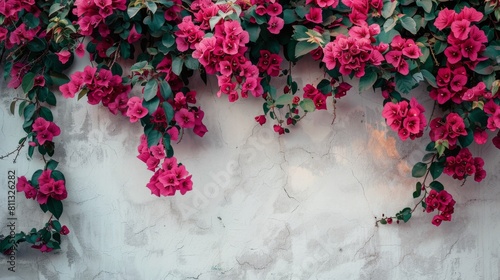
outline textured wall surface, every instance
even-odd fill
[[[471,149],[474,154],[485,158],[488,178],[480,185],[470,180],[462,187],[458,181],[446,180],[446,186],[457,202],[454,219],[435,228],[431,223],[432,215],[416,211],[409,224],[375,227],[374,216],[394,213],[417,202],[411,196],[416,180],[410,177],[411,166],[422,158],[425,139],[401,143],[385,125],[381,113],[381,98],[379,93],[358,94],[355,88],[337,104],[337,118],[332,126],[333,110],[311,113],[288,135],[277,136],[269,122],[260,127],[252,118],[261,113],[261,100],[240,100],[233,104],[214,96],[216,84],[212,81],[207,88],[198,82],[199,103],[205,111],[205,123],[210,131],[201,139],[189,131],[175,147],[175,154],[193,175],[194,190],[183,196],[156,198],[145,186],[152,174],[136,157],[141,128],[139,124],[130,124],[126,118],[110,114],[106,108],[88,105],[85,98],[79,101],[59,98],[54,120],[62,128],[62,134],[55,139],[56,148],[55,159],[66,176],[69,196],[64,202],[64,211],[61,222],[69,227],[71,234],[63,238],[62,251],[43,254],[23,245],[16,256],[16,273],[9,272],[6,257],[0,257],[0,278],[5,279],[358,279],[498,279],[500,266],[499,222],[500,208],[499,151],[489,144]],[[20,118],[9,114],[9,103],[20,91],[6,89],[2,80],[0,106],[0,154],[5,154],[14,149],[22,135]],[[31,174],[42,166],[40,157],[28,160],[24,149],[15,164],[9,159],[0,160],[0,233],[7,234],[7,170],[15,170],[18,176]],[[25,199],[23,194],[17,194],[17,230],[29,231],[32,226],[42,226],[48,218],[34,201]],[[322,78],[314,71],[304,71],[298,83],[317,82]],[[431,108],[432,102],[425,98],[419,100]],[[304,69],[317,69],[312,63]]]

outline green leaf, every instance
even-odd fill
[[[364,92],[371,89],[372,87],[375,83],[378,77],[377,73],[373,70],[374,71],[366,71],[365,75],[359,79],[359,90],[360,92]]]
[[[430,188],[438,192],[442,191],[443,189],[444,191],[444,186],[438,181],[434,181],[429,184],[429,186]]]
[[[396,91],[406,94],[410,92],[416,85],[417,87],[417,83],[414,78],[410,75],[406,75],[406,76],[399,73],[396,73],[395,75]]]
[[[299,106],[306,112],[311,112],[315,111],[316,107],[313,101],[314,100],[312,100],[308,98],[304,98],[304,99],[300,101]]]
[[[440,162],[433,162],[430,167],[430,172],[433,179],[434,180],[438,178],[442,173],[444,169],[444,163]]]
[[[36,108],[35,104],[30,104],[24,108],[23,114],[26,121],[30,120],[33,116]]]
[[[424,69],[422,69],[421,72],[424,78],[428,83],[430,85],[435,88],[437,88],[438,87],[436,81],[435,77],[428,71]]]
[[[52,106],[56,106],[57,103],[56,98],[53,92],[52,91],[48,91],[47,96],[45,101],[48,102],[46,103]]]
[[[482,75],[488,75],[494,72],[495,70],[494,64],[489,60],[485,60],[477,64],[475,68],[474,67],[474,72],[475,72]]]
[[[473,134],[473,133],[472,129],[468,128],[467,130],[466,128],[467,134],[466,136],[459,136],[458,139],[460,144],[463,148],[468,146],[472,144],[474,139]]]
[[[46,41],[43,40],[37,37],[34,37],[27,45],[28,49],[33,52],[41,52],[47,48],[47,46]]]
[[[29,72],[23,77],[22,82],[22,84],[21,85],[24,92],[24,93],[28,93],[34,86],[34,82],[35,74],[31,72]]]
[[[320,81],[320,82],[317,86],[317,88],[322,94],[327,95],[331,93],[332,92],[332,88],[330,80],[324,79]],[[291,77],[290,75],[289,77]]]
[[[148,132],[146,135],[147,139],[148,147],[149,148],[154,145],[157,145],[162,137],[162,135],[158,130],[152,129],[148,131]]]
[[[426,164],[422,162],[419,162],[415,164],[412,169],[412,176],[416,178],[418,178],[422,177],[426,174],[427,168],[427,164]]]
[[[156,96],[151,99],[147,101],[144,99],[142,103],[143,106],[148,110],[148,114],[151,115],[155,112],[158,107],[158,106],[160,102],[159,98]]]
[[[60,86],[69,82],[70,80],[68,76],[62,73],[56,72],[50,72],[49,76],[52,81],[53,84],[57,86]]]
[[[52,122],[53,120],[53,115],[50,109],[49,109],[45,107],[40,107],[39,112],[39,116],[43,118],[48,121]]]
[[[156,3],[150,1],[146,1],[145,3],[148,10],[152,12],[154,14],[155,14],[157,10],[157,6]]]
[[[63,206],[62,202],[51,197],[49,197],[47,201],[47,205],[48,211],[49,211],[53,214],[56,219],[59,219],[62,214],[63,210]]]
[[[52,159],[48,161],[46,165],[46,169],[55,170],[58,165],[58,162],[54,160],[52,160]]]
[[[9,108],[12,115],[16,114],[15,113],[15,110],[16,100],[15,100],[11,102],[10,107],[11,108]]]
[[[61,230],[61,226],[60,222],[56,220],[52,220],[52,225],[57,232],[59,232]]]
[[[152,79],[148,81],[144,89],[144,100],[147,101],[151,100],[153,98],[157,95],[158,89],[158,83],[156,79]]]
[[[413,19],[413,18],[406,16],[404,16],[400,18],[400,22],[403,28],[407,30],[411,33],[415,35],[417,32],[416,27],[416,23]]]
[[[301,56],[305,55],[312,51],[316,49],[320,45],[316,44],[310,43],[306,41],[301,41],[299,42],[298,42],[295,48],[295,57],[297,58]]]
[[[65,181],[65,177],[64,177],[63,173],[58,170],[53,170],[51,174],[51,176],[54,180],[58,181],[60,180]]]
[[[179,76],[181,74],[184,63],[184,62],[181,57],[175,56],[172,60],[172,72],[177,75]]]
[[[51,16],[55,13],[65,7],[63,6],[62,5],[58,3],[55,3],[51,5],[49,12],[49,16]]]
[[[172,106],[167,102],[163,102],[162,105],[168,122],[172,121],[174,117],[174,110]]]
[[[423,8],[426,13],[430,13],[432,10],[432,0],[416,0],[416,5]]]
[[[386,33],[393,29],[396,26],[397,20],[396,20],[392,17],[390,18],[388,18],[383,25],[383,29]]]
[[[188,56],[184,62],[185,66],[189,69],[193,70],[197,70],[199,67],[199,61],[196,59],[190,56]]]
[[[164,100],[166,100],[170,99],[173,95],[172,89],[171,88],[169,84],[169,83],[164,80],[161,80],[160,83],[160,90],[161,96],[162,96]]]
[[[132,18],[139,12],[142,7],[141,5],[133,7],[129,7],[128,6],[127,13],[130,18]]]
[[[422,189],[420,188],[422,188],[422,184],[419,182],[417,182],[415,190],[413,193],[413,198],[417,198],[420,197]]]
[[[278,105],[290,105],[292,104],[293,96],[294,95],[288,94],[283,94],[276,99],[275,104]]]
[[[293,9],[285,9],[283,12],[283,17],[285,24],[289,24],[294,22],[298,20],[298,19],[297,15]],[[255,42],[254,40],[253,42]]]
[[[398,1],[385,0],[383,5],[382,12],[382,16],[387,19],[388,18],[392,16],[398,4]]]

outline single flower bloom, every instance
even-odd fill
[[[131,29],[127,38],[127,42],[131,44],[138,41],[141,37],[141,34],[137,32],[136,27],[135,29],[135,24],[134,24]]]
[[[270,33],[275,34],[279,34],[284,25],[284,21],[282,18],[275,16],[271,16],[268,22],[268,26],[267,28]]]
[[[195,124],[195,118],[194,114],[187,109],[183,108],[181,109],[175,113],[175,117],[174,118],[178,125],[182,128],[194,128]]]
[[[62,64],[66,64],[69,60],[71,56],[71,53],[67,50],[63,50],[55,54],[57,55],[59,60]]]

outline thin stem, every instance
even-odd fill
[[[3,156],[0,156],[0,160],[6,158],[15,153],[16,153],[16,156],[14,158],[13,163],[16,163],[16,161],[22,148],[23,148],[27,139],[27,137],[25,137],[21,143],[20,143],[16,149]]]

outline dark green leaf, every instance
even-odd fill
[[[48,161],[46,165],[46,169],[55,170],[58,165],[58,162],[54,160],[52,160],[52,159]]]
[[[62,73],[56,72],[50,72],[49,76],[52,81],[53,84],[57,86],[60,86],[69,82],[70,80],[68,76]]]
[[[146,135],[147,139],[148,147],[149,148],[154,145],[157,145],[162,137],[162,135],[159,131],[154,129],[150,129],[147,133]]]
[[[444,190],[444,186],[438,181],[434,181],[432,182],[431,182],[429,186],[430,186],[430,188],[438,192],[439,192],[443,190]]]
[[[420,197],[422,189],[420,188],[422,188],[422,184],[419,182],[417,182],[415,190],[413,193],[413,198],[415,198]]]
[[[440,162],[433,162],[430,167],[430,172],[433,179],[434,180],[438,178],[442,173],[444,169],[444,163]]]
[[[21,85],[24,92],[24,93],[28,93],[34,86],[34,82],[35,74],[31,72],[29,72],[23,77],[22,82],[22,84]]]
[[[58,170],[53,170],[51,174],[51,176],[54,180],[58,181],[60,180],[65,181],[65,177],[64,177],[63,173]]]
[[[49,211],[53,214],[56,219],[59,219],[62,214],[63,210],[63,206],[62,202],[51,197],[49,197],[47,201],[47,207]],[[50,235],[49,238],[50,240]]]
[[[27,45],[28,49],[33,52],[41,52],[46,49],[47,45],[45,41],[37,37],[34,37]]]
[[[39,112],[39,116],[43,118],[48,121],[52,122],[53,120],[53,115],[50,109],[49,109],[45,107],[40,107]]]
[[[410,32],[410,33],[415,34],[417,33],[416,27],[416,23],[413,19],[413,18],[406,16],[404,16],[400,18],[400,22],[403,27],[404,28]]]
[[[422,162],[419,162],[413,166],[412,171],[412,176],[416,178],[423,177],[425,174],[427,170],[427,166],[426,164]]]
[[[467,134],[466,136],[459,136],[458,138],[459,142],[462,147],[466,147],[473,143],[474,138],[473,136],[473,132],[469,127],[467,130],[466,128]]]

